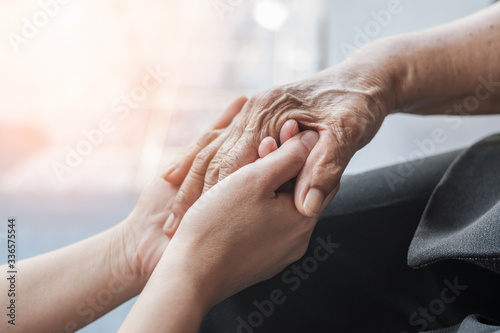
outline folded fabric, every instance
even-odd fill
[[[500,332],[500,326],[496,326],[488,324],[481,322],[482,318],[477,315],[471,315],[466,317],[462,323],[458,325],[448,328],[432,331],[422,332],[425,333],[496,333]]]
[[[422,267],[437,261],[448,259],[456,259],[470,261],[500,274],[500,133],[482,140],[461,153],[450,166],[431,196],[411,243],[408,253],[408,265],[414,268]]]

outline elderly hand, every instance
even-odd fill
[[[312,131],[297,134],[278,149],[273,138],[265,138],[258,150],[260,159],[240,169],[214,186],[198,199],[185,215],[181,224],[162,256],[150,279],[121,327],[120,332],[198,332],[200,322],[210,307],[225,298],[253,284],[274,276],[287,265],[303,256],[306,250],[317,218],[303,216],[295,209],[293,194],[281,191],[282,186],[297,176],[318,139],[318,134]]]
[[[283,145],[284,138],[280,136],[280,129],[284,125],[283,133],[298,132],[293,122],[286,121],[292,119],[297,121],[301,130],[312,129],[319,133],[319,141],[310,155],[297,179],[295,195],[295,205],[304,216],[317,216],[338,191],[340,177],[354,153],[368,143],[379,129],[386,115],[393,109],[396,97],[392,88],[394,83],[380,64],[373,60],[365,62],[347,61],[331,69],[319,73],[305,80],[268,90],[256,95],[247,102],[242,111],[225,131],[209,144],[199,143],[196,154],[188,154],[181,163],[166,176],[166,180],[174,184],[182,184],[180,191],[173,208],[172,223],[163,230],[168,234],[173,232],[185,213],[201,194],[229,175],[245,165],[256,159],[257,148],[264,137],[271,136]]]
[[[200,303],[210,306],[238,291],[250,285],[271,277],[279,272],[287,265],[304,255],[317,217],[305,217],[294,208],[293,193],[279,191],[283,184],[297,176],[318,139],[318,134],[313,131],[306,131],[293,137],[277,150],[272,140],[264,140],[259,151],[263,158],[240,169],[214,186],[198,199],[185,215],[182,222],[165,253],[169,260],[169,267],[178,267],[180,272],[186,272],[187,277],[194,285],[202,287],[203,294]]]

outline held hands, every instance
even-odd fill
[[[294,200],[297,208],[304,216],[317,216],[337,192],[341,175],[355,152],[369,142],[377,131],[386,115],[393,107],[389,101],[395,99],[387,93],[391,90],[388,81],[374,65],[355,66],[347,62],[302,81],[264,91],[248,101],[229,127],[213,141],[200,140],[195,150],[191,150],[182,160],[165,178],[169,182],[180,185],[180,191],[173,205],[174,221],[165,231],[171,235],[187,210],[204,192],[240,168],[257,159],[257,149],[264,138],[270,136],[281,143],[280,130],[290,118],[296,120],[302,130],[311,129],[319,132],[319,141],[307,160],[297,180]]]
[[[243,97],[236,99],[219,117],[195,144],[186,149],[177,162],[156,178],[142,194],[136,207],[125,222],[124,242],[131,271],[147,281],[187,210],[197,211],[211,210],[221,204],[212,205],[210,199],[229,196],[219,192],[228,182],[209,190],[232,173],[277,149],[279,141],[283,148],[243,170],[255,170],[258,165],[267,165],[283,154],[291,154],[297,143],[297,137],[303,137],[305,133],[296,134],[302,129],[311,128],[319,132],[307,136],[316,135],[318,143],[305,154],[299,151],[297,156],[288,157],[301,159],[285,171],[294,170],[285,180],[276,174],[281,183],[273,191],[290,187],[288,180],[297,177],[294,191],[290,193],[278,193],[280,205],[290,200],[294,205],[288,206],[285,215],[299,212],[303,216],[315,219],[337,192],[339,179],[347,163],[356,150],[368,142],[375,133],[384,118],[382,107],[377,101],[375,92],[367,93],[370,82],[353,82],[349,85],[340,79],[334,80],[331,73],[322,72],[307,80],[286,86],[275,88],[260,94],[248,101]],[[240,175],[233,177],[239,186],[230,186],[225,192],[230,193],[247,186],[241,179],[259,185],[258,193],[265,189],[270,190],[269,184],[276,185],[272,178],[260,177],[254,180]],[[260,208],[255,201],[248,203],[236,203],[238,217],[251,215]],[[223,213],[240,195],[236,195],[223,207],[219,207]],[[245,171],[238,174],[258,176],[250,171]],[[281,159],[282,163],[274,166],[282,166],[291,160]],[[248,189],[245,198],[252,198],[248,194],[257,189]],[[262,169],[263,175],[267,175],[272,171]],[[294,144],[286,142],[293,137]],[[255,214],[264,220],[265,215]],[[272,210],[265,213],[272,217]],[[200,232],[193,228],[194,235]]]
[[[112,261],[126,263],[117,268],[119,274],[128,277],[137,278],[144,283],[148,280],[160,259],[175,231],[171,226],[172,220],[173,205],[176,199],[183,190],[179,185],[172,184],[164,180],[164,176],[171,171],[172,165],[161,174],[155,177],[142,193],[134,210],[120,225],[114,238],[114,247],[120,249],[118,253],[125,259]],[[185,150],[181,155],[181,160],[172,167],[185,164],[190,166],[189,156],[194,156],[204,147],[199,144],[208,144],[215,140],[219,140],[224,130],[238,113],[247,100],[242,96],[233,102],[216,120],[196,143]],[[290,121],[282,129],[281,137],[282,143],[298,133],[298,127],[296,122]],[[260,156],[264,157],[277,148],[276,142],[271,138],[266,138],[259,149]],[[189,166],[184,169],[189,172]],[[170,231],[165,234],[163,230]]]
[[[293,261],[298,260],[305,252],[317,217],[305,217],[295,208],[293,194],[277,191],[287,182],[298,175],[319,137],[315,131],[305,131],[293,137],[276,150],[276,143],[270,138],[263,141],[258,152],[263,158],[243,167],[208,190],[187,212],[164,254],[161,265],[168,266],[169,271],[184,280],[199,292],[201,302],[206,310],[215,303],[250,285],[272,277]],[[294,132],[283,131],[285,137]]]
[[[118,235],[115,239],[120,253],[125,253],[125,260],[115,260],[121,262],[126,262],[126,267],[119,268],[120,274],[131,277],[138,278],[144,283],[148,280],[156,266],[169,242],[172,235],[164,235],[163,230],[164,226],[169,223],[168,218],[171,214],[174,201],[179,194],[179,186],[167,182],[162,178],[172,168],[168,166],[166,171],[155,177],[142,193],[135,208],[132,212],[120,226]],[[200,140],[186,150],[181,156],[191,156],[200,149],[199,144],[207,144],[218,137],[225,127],[229,125],[246,101],[245,97],[239,97],[226,110],[222,112]],[[188,159],[184,158],[178,163],[190,163]]]
[[[187,211],[180,226],[168,245],[141,294],[119,331],[124,333],[141,331],[156,332],[198,332],[201,321],[208,310],[219,301],[255,283],[272,277],[290,263],[302,257],[305,252],[317,217],[305,217],[295,209],[293,194],[281,191],[284,185],[297,176],[318,139],[318,133],[308,130],[291,138],[278,149],[275,140],[271,138],[264,139],[258,150],[260,159],[243,167],[211,188]],[[284,130],[283,138],[287,139],[296,132]]]

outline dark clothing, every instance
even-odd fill
[[[312,236],[308,251],[304,257],[273,278],[248,288],[213,307],[202,323],[200,333],[299,332],[303,333],[368,332],[399,333],[441,329],[437,332],[475,333],[499,331],[500,309],[500,275],[495,272],[500,255],[500,135],[485,140],[465,151],[449,153],[344,178],[339,193],[320,218]],[[416,269],[409,268],[407,262],[420,268]]]
[[[408,255],[408,262],[410,266],[416,267],[425,265],[436,261],[447,259],[461,259],[476,263],[499,273],[500,243],[500,134],[483,140],[462,153],[450,166],[435,189],[425,210],[411,244]]]

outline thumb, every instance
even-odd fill
[[[279,148],[260,160],[254,163],[254,170],[259,176],[263,180],[264,184],[267,184],[275,191],[285,183],[298,175],[309,155],[319,138],[318,133],[314,131],[305,131],[295,136],[286,142]]]
[[[341,177],[352,155],[349,149],[345,146],[339,144],[329,132],[325,131],[320,133],[320,138],[304,165],[302,170],[297,178],[295,192],[295,203],[298,210],[305,216],[317,216],[333,198],[338,191]]]

